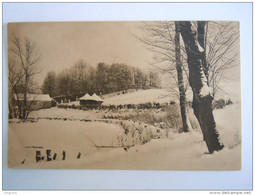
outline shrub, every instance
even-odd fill
[[[174,101],[170,101],[170,105],[175,105],[177,103]]]
[[[234,103],[230,100],[232,99],[228,99],[226,103],[226,105],[230,105]]]
[[[212,108],[215,109],[220,109],[224,108],[226,104],[225,100],[221,98],[222,99],[216,100],[214,101],[212,105]]]

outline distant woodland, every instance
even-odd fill
[[[60,95],[71,95],[86,93],[92,94],[95,93],[101,95],[129,89],[141,89],[156,88],[160,87],[160,83],[158,74],[154,72],[143,72],[141,69],[124,64],[117,63],[110,65],[103,63],[99,63],[96,68],[92,67],[82,60],[80,60],[73,65],[69,68],[64,70],[57,74],[53,71],[48,72],[45,78],[41,88],[43,93],[48,94],[52,97]]]

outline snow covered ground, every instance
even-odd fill
[[[150,103],[169,103],[170,101],[174,101],[178,100],[177,96],[175,95],[170,95],[169,91],[166,89],[149,89],[143,90],[139,89],[141,90],[131,90],[124,93],[122,91],[113,93],[111,94],[107,94],[102,97],[103,103],[102,105],[124,105],[131,104]],[[76,106],[80,105],[79,101],[71,101],[73,102],[65,103],[61,103],[64,105],[73,106],[71,105]],[[189,100],[193,100],[191,99],[189,98]]]
[[[176,100],[176,96],[170,96],[168,91],[165,89],[150,89],[146,90],[139,90],[135,92],[117,95],[110,97],[105,98],[104,101],[103,105],[114,105],[133,104],[147,103],[149,102],[154,103],[152,102],[159,103],[168,103],[172,100]]]
[[[117,137],[121,132],[120,126],[99,122],[92,123],[88,122],[66,121],[48,120],[42,119],[35,123],[14,123],[9,125],[9,165],[10,167],[19,165],[22,160],[26,159],[24,164],[26,168],[34,165],[35,161],[35,151],[38,150],[42,152],[42,155],[46,155],[45,153],[46,149],[52,149],[52,155],[57,152],[57,161],[59,162],[62,158],[62,152],[66,151],[66,161],[72,161],[76,159],[79,152],[81,152],[81,158],[96,152],[98,148],[95,146],[118,146]],[[38,163],[39,167],[44,164]]]
[[[36,122],[16,123],[9,123],[9,167],[20,168],[54,168],[83,169],[122,169],[163,170],[241,170],[241,121],[240,104],[235,104],[227,106],[223,109],[215,110],[214,114],[221,140],[226,147],[220,151],[209,155],[200,131],[194,130],[188,133],[181,134],[170,131],[167,136],[163,136],[158,139],[152,139],[148,142],[144,144],[135,142],[134,146],[130,145],[127,147],[121,144],[120,138],[132,140],[132,136],[126,135],[123,126],[119,125],[119,122],[105,122],[98,120],[88,122],[79,120],[92,118],[99,119],[102,117],[102,111],[86,111],[54,108],[32,112],[30,117],[49,117],[48,119],[40,119]],[[44,156],[46,149],[52,149],[52,155],[57,152],[57,160],[48,162],[46,161],[35,162],[35,150],[40,150]],[[62,151],[66,150],[66,160],[62,161]],[[70,118],[67,120],[48,120],[51,118]],[[44,147],[39,149],[31,148],[31,146]],[[80,159],[76,159],[79,152],[81,153]],[[134,134],[140,132],[134,130]],[[20,163],[25,160],[24,164]],[[139,135],[133,136],[138,137]]]
[[[105,112],[101,112],[98,110],[92,110],[88,111],[69,109],[65,109],[54,107],[53,107],[49,109],[43,109],[36,111],[31,112],[29,115],[30,118],[47,118],[45,117],[52,118],[62,118],[79,119],[86,119],[101,118],[104,113]]]

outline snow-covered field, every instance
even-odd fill
[[[149,89],[147,90],[139,90],[135,92],[117,95],[110,97],[105,98],[104,101],[103,105],[114,105],[133,104],[137,104],[150,102],[153,103],[153,102],[158,103],[168,103],[172,100],[176,100],[177,97],[173,95],[171,96],[169,95],[169,91],[168,91],[165,89]]]
[[[101,118],[104,113],[97,110],[92,110],[88,111],[69,109],[65,109],[54,107],[53,107],[49,109],[43,109],[36,111],[31,112],[29,116],[31,118],[47,118],[45,117],[52,118],[61,118],[78,119],[88,119]]]
[[[32,112],[30,117],[39,118],[49,117],[46,119],[40,119],[36,122],[16,123],[9,123],[9,167],[20,168],[58,168],[81,169],[139,169],[146,170],[150,169],[155,170],[239,170],[241,167],[241,121],[240,104],[235,104],[227,106],[223,109],[215,110],[214,114],[221,140],[226,147],[222,150],[209,155],[200,131],[194,130],[188,133],[184,133],[180,134],[175,131],[163,131],[159,132],[152,126],[137,123],[135,126],[132,122],[121,121],[125,123],[120,126],[121,122],[117,119],[104,121],[102,111],[85,111],[70,109],[62,109],[54,108]],[[52,155],[57,152],[57,160],[48,162],[46,160],[35,163],[35,150],[40,150],[44,156],[46,149],[52,149]],[[125,124],[133,127],[128,133],[125,133]],[[66,150],[66,160],[62,161],[62,151]],[[95,119],[89,122],[79,120],[83,119],[91,119]],[[134,139],[147,139],[146,143]],[[80,159],[76,159],[79,152],[81,153]],[[42,147],[44,148],[33,148],[30,146]],[[159,137],[155,136],[151,138],[158,133]],[[25,160],[24,164],[20,163]]]
[[[35,163],[35,151],[38,150],[42,152],[42,155],[46,155],[45,153],[46,149],[52,149],[52,155],[57,152],[57,157],[56,162],[60,162],[62,158],[62,152],[66,151],[66,162],[77,160],[78,153],[81,152],[81,159],[85,158],[89,155],[94,154],[101,146],[116,147],[118,146],[117,137],[121,132],[121,128],[117,125],[100,122],[96,122],[92,123],[88,122],[66,121],[48,120],[42,119],[35,123],[14,123],[9,125],[9,165],[10,167],[19,165],[25,159],[24,167],[34,167],[34,164],[38,167],[45,166],[44,162],[36,164]]]
[[[116,105],[114,106],[120,105],[148,103],[168,103],[171,101],[178,101],[178,97],[175,95],[171,95],[167,89],[148,89],[144,90],[140,89],[141,90],[136,90],[128,91],[124,93],[122,91],[110,94],[107,94],[102,97],[103,101],[103,105],[107,106],[110,105]],[[76,106],[80,105],[79,101],[71,101],[73,102],[65,103],[61,103],[64,105],[73,106],[71,105]],[[190,102],[192,99],[189,98]]]

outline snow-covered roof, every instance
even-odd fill
[[[88,100],[99,101],[103,102],[103,101],[100,97],[95,94],[95,92],[91,97],[90,95],[86,93],[83,97],[79,98],[79,100]]]
[[[81,100],[94,100],[87,92],[85,95],[78,99]]]
[[[53,99],[51,98],[50,98],[49,94],[27,94],[26,96],[28,101],[50,101]],[[18,94],[19,100],[22,100],[20,101],[24,100],[24,95],[22,94]],[[15,100],[17,100],[17,96],[15,94],[14,96]]]
[[[93,99],[97,101],[102,101],[103,103],[103,100],[98,96],[94,93],[91,97],[95,98]]]

